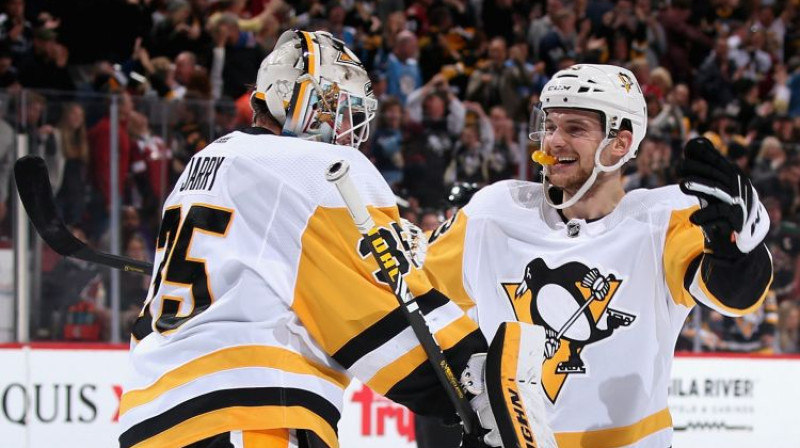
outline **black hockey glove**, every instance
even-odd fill
[[[763,240],[769,229],[769,219],[767,213],[750,181],[739,168],[719,153],[708,139],[701,137],[690,140],[685,146],[683,159],[678,169],[681,190],[686,194],[697,196],[700,200],[701,209],[689,216],[692,223],[701,227],[705,236],[706,248],[716,256],[731,259],[738,258],[756,248]]]

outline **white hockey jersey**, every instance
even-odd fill
[[[164,206],[151,289],[131,342],[131,368],[120,407],[121,447],[180,447],[226,431],[283,428],[310,430],[330,448],[338,445],[336,430],[342,406],[342,396],[352,374],[378,392],[418,410],[424,401],[430,413],[447,413],[448,401],[390,290],[379,282],[378,270],[335,187],[324,179],[325,170],[334,160],[348,160],[352,177],[377,224],[387,228],[400,219],[393,194],[367,157],[350,148],[272,135],[257,127],[221,137],[192,158]],[[464,366],[470,354],[485,344],[476,324],[454,303],[432,289],[423,271],[406,262],[394,240],[401,269],[408,272],[407,281],[439,343],[454,366]]]
[[[612,213],[596,221],[573,220],[565,223],[557,211],[545,204],[541,184],[517,181],[502,181],[480,190],[467,205],[432,234],[425,265],[435,286],[456,301],[474,317],[489,341],[500,323],[507,320],[519,320],[544,326],[549,337],[542,382],[550,421],[560,447],[619,447],[628,446],[662,448],[671,446],[672,424],[667,405],[667,391],[675,343],[683,324],[696,299],[728,316],[748,313],[762,302],[744,310],[725,307],[709,290],[697,267],[704,248],[702,231],[687,219],[698,206],[695,198],[683,195],[677,186],[628,192]]]

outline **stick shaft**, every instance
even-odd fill
[[[477,419],[460,384],[456,378],[439,345],[432,334],[422,313],[410,292],[397,262],[391,254],[389,246],[380,234],[363,201],[349,176],[349,166],[345,161],[333,163],[326,174],[327,179],[335,184],[360,232],[366,240],[370,251],[398,301],[405,317],[425,352],[437,376],[463,422],[464,430],[468,433],[472,432]]]

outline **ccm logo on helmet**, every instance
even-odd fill
[[[560,85],[552,85],[547,88],[548,91],[563,91],[570,90],[572,86]]]

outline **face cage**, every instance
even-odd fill
[[[333,141],[337,144],[351,146],[357,149],[364,142],[369,139],[370,129],[370,122],[375,117],[377,108],[377,101],[373,98],[358,96],[343,91],[339,94],[335,128]]]
[[[369,137],[369,122],[376,116],[377,104],[376,99],[359,96],[340,90],[337,84],[325,81],[319,83],[309,75],[304,75],[296,82],[292,103],[287,113],[287,118],[283,127],[283,134],[314,141],[357,147]],[[353,126],[347,127],[352,122]]]

